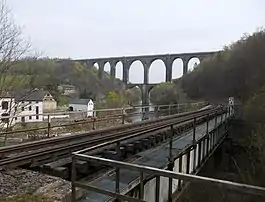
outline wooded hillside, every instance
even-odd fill
[[[251,35],[245,35],[238,41],[224,48],[225,49],[213,57],[205,60],[193,71],[185,76],[180,81],[183,89],[189,97],[194,99],[201,98],[212,100],[221,100],[226,99],[230,96],[233,96],[244,103],[257,91],[265,84],[265,62],[264,58],[265,54],[265,30],[261,30]]]
[[[25,59],[17,61],[17,63],[10,68],[3,76],[3,85],[7,85],[14,84],[14,80],[18,80],[16,88],[42,88],[50,91],[57,101],[66,104],[64,99],[57,90],[58,85],[67,84],[75,86],[78,94],[73,96],[83,98],[91,98],[96,101],[103,98],[109,98],[107,96],[110,92],[115,93],[118,100],[122,100],[122,102],[116,103],[117,107],[127,103],[132,104],[137,103],[140,99],[140,95],[135,89],[127,90],[125,93],[125,87],[121,80],[118,79],[112,80],[107,72],[105,72],[103,79],[99,79],[98,74],[98,70],[94,67],[86,68],[81,64],[68,59],[54,59],[44,58],[40,59],[32,58],[25,58]],[[9,77],[10,82],[6,82]]]
[[[265,135],[264,137],[265,124],[265,62],[264,58],[265,54],[265,30],[260,30],[251,35],[245,35],[238,41],[224,48],[224,50],[214,56],[204,61],[193,71],[185,76],[179,81],[182,87],[189,97],[194,99],[203,98],[212,101],[227,101],[228,96],[233,96],[239,100],[242,104],[243,113],[242,120],[237,120],[238,126],[233,126],[234,130],[229,134],[231,147],[226,149],[228,161],[233,162],[228,166],[220,165],[218,169],[216,168],[213,173],[213,177],[230,180],[233,175],[233,181],[262,186],[265,186]],[[190,195],[190,200],[184,200],[186,201],[226,201],[230,202],[238,201],[242,202],[249,201],[264,201],[264,199],[256,200],[257,198],[251,200],[245,197],[237,196],[223,198],[218,200],[218,191],[212,191],[204,186],[205,194],[197,194],[193,191]],[[209,193],[212,193],[210,200]],[[191,197],[193,196],[201,196],[199,197]]]

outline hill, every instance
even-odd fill
[[[265,84],[265,61],[263,58],[265,54],[265,30],[261,30],[251,35],[245,35],[238,41],[226,47],[220,52],[213,57],[205,60],[193,71],[182,78],[180,82],[183,89],[189,97],[195,99],[202,98],[215,101],[216,100],[222,100],[232,96],[245,103]]]
[[[124,85],[121,80],[117,79],[113,80],[111,79],[109,74],[105,72],[103,80],[98,78],[98,70],[94,67],[86,68],[81,64],[68,59],[54,59],[44,58],[40,59],[32,58],[26,58],[19,61],[9,69],[9,71],[3,75],[2,74],[3,78],[8,78],[11,80],[15,80],[20,81],[26,78],[27,84],[23,80],[23,88],[27,87],[30,88],[42,88],[50,91],[57,100],[57,101],[65,103],[66,101],[58,91],[58,86],[64,84],[69,84],[75,86],[77,90],[75,97],[86,98],[91,98],[96,101],[107,97],[108,92],[112,92],[117,94],[117,96],[123,96],[125,89]],[[130,90],[129,96],[124,102],[131,102],[131,100],[135,101],[138,95],[135,90]],[[22,82],[16,82],[16,88],[21,87]],[[6,79],[2,82],[6,85],[11,85],[5,81]]]
[[[234,131],[229,136],[232,144],[231,149],[227,151],[229,160],[232,160],[236,166],[236,169],[224,167],[219,168],[215,175],[219,177],[223,174],[232,171],[236,181],[262,186],[265,186],[265,157],[265,137],[264,137],[265,123],[265,62],[264,58],[265,54],[265,30],[260,30],[250,35],[245,35],[238,41],[224,48],[224,50],[214,56],[204,61],[193,71],[182,78],[178,83],[190,98],[195,99],[206,99],[213,102],[227,101],[228,97],[233,96],[242,104],[242,109],[243,115],[237,126],[233,124]],[[238,198],[234,198],[234,201],[245,201]]]

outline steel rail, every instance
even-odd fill
[[[199,112],[207,111],[213,108],[209,108],[209,109],[202,110],[198,110],[191,112],[187,112],[173,115],[167,116],[153,120],[148,120],[135,123],[127,124],[120,125],[109,128],[102,128],[100,129],[87,132],[75,134],[67,136],[61,137],[54,137],[47,139],[24,143],[16,145],[1,147],[0,150],[0,157],[2,156],[3,157],[7,155],[24,151],[29,151],[34,150],[40,148],[51,147],[51,146],[70,142],[71,141],[75,141],[76,139],[85,138],[89,138],[100,135],[101,137],[105,132],[105,134],[109,134],[111,132],[117,132],[117,130],[127,130],[131,128],[140,127],[151,124],[155,124],[164,121],[180,117],[183,117],[192,114],[201,113]]]
[[[195,117],[197,120],[201,118],[206,118],[208,114],[209,115],[213,115],[217,113],[219,111],[215,109],[209,109],[211,110],[200,112],[202,113],[195,114],[191,114],[184,117],[179,117],[182,119],[178,120],[173,120],[166,123],[162,123],[162,124],[151,129],[149,132],[152,132],[161,129],[169,127],[173,125],[176,125],[184,123],[187,124],[192,123],[192,125]],[[117,138],[113,141],[109,142],[105,142],[101,144],[98,144],[94,146],[75,152],[76,154],[79,153],[86,153],[102,147],[119,142],[125,141],[131,138],[137,137],[140,134],[133,134],[125,137]]]
[[[57,158],[62,158],[61,155],[68,155],[72,152],[78,151],[83,152],[87,151],[87,149],[80,151],[80,149],[86,148],[89,146],[95,146],[91,148],[106,146],[110,141],[123,141],[132,138],[139,137],[148,133],[167,128],[169,126],[183,123],[187,121],[192,120],[196,117],[202,117],[208,115],[206,114],[211,114],[216,113],[216,109],[210,109],[212,110],[202,111],[199,113],[192,114],[165,121],[161,123],[155,124],[157,125],[152,124],[142,128],[138,128],[138,133],[136,130],[132,131],[127,131],[109,135],[98,138],[91,139],[87,141],[71,143],[63,145],[59,145],[56,147],[47,149],[40,151],[35,151],[31,153],[10,157],[0,160],[0,168],[9,167],[21,166],[22,165],[31,164],[41,159],[42,160],[46,158],[51,158],[51,156],[53,161],[57,152]]]

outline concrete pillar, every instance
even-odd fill
[[[130,65],[131,65],[129,61],[125,60],[123,62],[123,79],[122,79],[125,84],[127,84],[129,79],[129,71]]]
[[[142,105],[144,106],[148,106],[149,104],[149,93],[147,84],[143,84],[141,89],[142,91]],[[148,118],[148,116],[149,108],[144,108],[143,113],[142,121],[143,120],[149,119]]]
[[[166,66],[166,82],[171,82],[172,80],[172,67],[173,61],[167,61]]]
[[[142,97],[143,95],[142,100],[142,105],[148,105],[149,103],[149,93],[147,88],[147,84],[143,84],[142,89]]]
[[[111,61],[110,64],[110,75],[112,80],[115,80],[116,74],[116,62],[115,61]]]
[[[166,76],[165,81],[167,82],[171,82],[172,80],[172,71],[173,59],[172,61],[171,57],[169,53],[166,57],[166,58],[163,59],[164,64],[165,62],[166,70]]]
[[[149,61],[145,61],[143,62],[144,68],[144,83],[142,89],[143,94],[141,95],[143,95],[142,100],[142,105],[147,106],[145,105],[149,105],[149,91],[148,87],[149,79],[149,71],[151,63]],[[144,111],[143,116],[144,114],[143,119],[143,120],[148,119],[148,114],[149,108],[145,108]]]
[[[148,84],[149,82],[149,74],[150,64],[151,66],[150,62],[144,62],[143,67],[144,65],[144,84]]]
[[[183,64],[183,75],[186,75],[188,72],[188,65],[189,59],[185,58],[182,58]]]
[[[98,72],[99,79],[103,79],[104,75],[104,66],[105,62],[101,61],[99,62],[98,63],[99,67]]]

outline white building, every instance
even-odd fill
[[[4,127],[4,128],[8,126],[9,122],[9,120],[7,117],[6,119],[4,118],[3,117],[13,115],[10,113],[14,110],[15,106],[15,99],[11,97],[11,95],[7,93],[5,93],[0,96],[0,115],[2,118],[1,117],[0,124],[0,128]]]
[[[46,94],[42,91],[36,91],[32,93],[31,93],[28,95],[23,96],[19,95],[20,94],[15,95],[16,107],[15,112],[16,110],[16,115],[18,115],[19,116],[15,118],[16,122],[23,122],[21,123],[30,122],[39,122],[43,121],[43,99],[45,95]]]
[[[34,122],[39,122],[43,121],[43,113],[46,111],[51,111],[57,109],[57,104],[56,102],[48,91],[40,90],[36,89],[31,91],[23,90],[15,92],[1,96],[0,101],[0,114],[3,118],[3,116],[15,117],[13,118],[9,118],[9,122],[8,120],[6,124],[6,119],[1,119],[1,125],[7,125],[8,122],[12,125],[19,122],[25,123]]]
[[[94,104],[92,100],[93,99],[71,99],[69,102],[69,111],[75,111],[86,112],[87,117],[89,117],[93,116]]]

